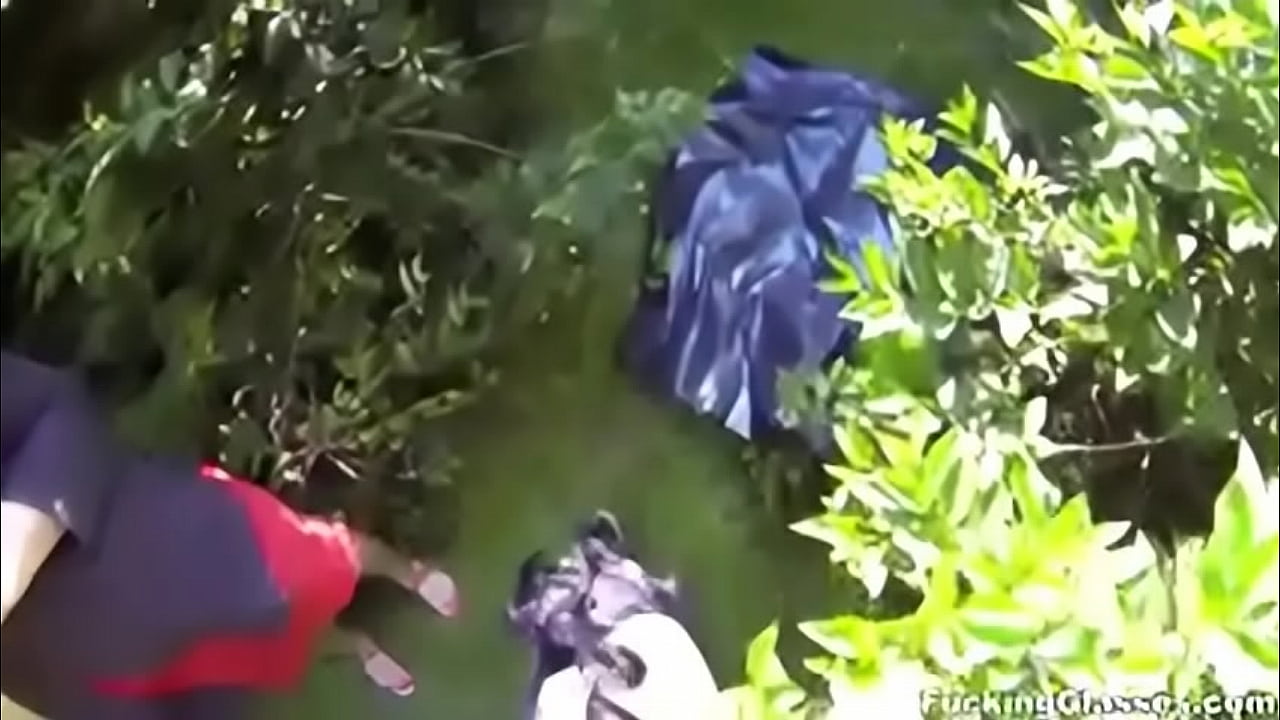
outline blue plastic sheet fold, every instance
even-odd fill
[[[652,208],[655,239],[665,251],[656,281],[644,285],[623,338],[623,354],[630,371],[651,389],[717,418],[729,429],[749,440],[782,425],[777,386],[781,371],[812,372],[853,346],[858,329],[838,317],[847,299],[818,289],[819,281],[830,274],[825,251],[834,251],[860,270],[863,249],[869,242],[894,252],[884,209],[867,194],[854,191],[855,179],[883,171],[888,161],[877,131],[885,114],[910,119],[929,117],[923,107],[888,85],[841,71],[813,66],[766,47],[750,53],[737,76],[710,96],[710,119],[674,150],[655,187]]]

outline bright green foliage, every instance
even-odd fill
[[[831,556],[878,597],[889,582],[918,591],[920,605],[889,621],[849,615],[801,627],[827,654],[809,665],[828,682],[830,701],[795,704],[797,689],[767,660],[777,629],[766,630],[752,646],[747,686],[733,690],[745,717],[870,716],[921,717],[920,695],[927,687],[950,691],[1092,689],[1111,692],[1195,694],[1207,686],[1233,693],[1280,692],[1280,551],[1277,518],[1277,224],[1280,181],[1277,8],[1270,0],[1127,3],[1104,27],[1086,18],[1070,0],[1049,0],[1045,8],[1024,8],[1053,42],[1049,52],[1022,65],[1035,74],[1080,88],[1098,123],[1071,142],[1049,168],[1011,148],[1000,113],[966,92],[945,112],[937,137],[892,120],[883,132],[893,169],[865,185],[890,206],[897,230],[898,258],[870,255],[863,280],[847,270],[835,285],[859,291],[847,314],[864,325],[858,364],[838,366],[827,380],[843,462],[829,469],[837,483],[824,514],[794,528],[831,546]],[[1151,453],[1184,443],[1235,446],[1234,472],[1214,504],[1213,531],[1206,541],[1179,536],[1169,552],[1145,539],[1121,542],[1129,523],[1095,521],[1088,497],[1069,481],[1095,471],[1094,457],[1116,452]],[[1069,386],[1084,386],[1086,396],[1133,393],[1152,400],[1155,428],[1100,440],[1072,433],[1079,409],[1058,399]],[[941,138],[971,161],[936,177],[924,164]]]

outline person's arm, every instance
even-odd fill
[[[5,622],[26,591],[35,575],[63,534],[64,528],[55,520],[42,512],[16,502],[0,501],[0,577],[3,605],[0,609],[0,626]],[[0,712],[5,720],[43,720],[40,716],[10,700],[7,696],[0,695]]]
[[[41,511],[20,503],[0,500],[0,602],[0,624],[6,621],[13,609],[25,594],[32,580],[66,530],[58,521]]]
[[[63,534],[65,529],[54,519],[40,511],[15,502],[0,501],[0,593],[3,604],[0,608],[0,626],[7,620],[12,610],[22,598],[34,577]],[[0,712],[5,720],[44,720],[40,716],[0,694]]]

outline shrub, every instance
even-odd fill
[[[7,132],[20,127],[27,141],[5,149],[3,178],[3,254],[6,276],[5,341],[42,359],[84,365],[114,399],[121,429],[143,447],[218,455],[224,464],[320,511],[340,505],[397,539],[427,551],[454,517],[423,518],[425,493],[448,484],[455,466],[438,421],[471,401],[497,378],[493,360],[582,285],[581,267],[600,241],[612,242],[619,208],[640,206],[639,178],[701,112],[701,103],[678,91],[618,93],[610,117],[574,136],[498,148],[495,138],[527,137],[534,126],[511,65],[532,65],[531,49],[507,46],[538,29],[540,4],[493,16],[496,3],[291,1],[282,3],[208,2],[197,22],[163,2],[148,11],[144,46],[122,50],[123,38],[94,36],[128,28],[65,17],[67,8],[27,2],[5,7],[6,37],[18,37],[22,25],[47,41],[12,47],[12,60],[47,54],[62,86],[8,89],[25,103],[5,107]],[[63,105],[75,105],[104,76],[110,92],[91,97],[83,122],[58,141],[32,142],[31,136],[58,136]],[[88,55],[100,59],[95,73],[79,75],[66,68]],[[114,66],[135,64],[123,81],[111,82]],[[517,50],[519,62],[493,70]]]
[[[145,447],[219,454],[228,466],[280,489],[313,478],[320,469],[388,482],[386,496],[415,492],[422,482],[447,480],[449,466],[431,422],[461,406],[492,379],[485,355],[541,309],[561,288],[545,278],[564,275],[563,255],[536,244],[526,224],[489,222],[479,211],[498,194],[508,214],[530,219],[533,203],[509,178],[517,155],[463,131],[483,123],[468,115],[468,101],[485,89],[474,81],[476,67],[418,3],[299,0],[280,3],[209,3],[200,19],[168,27],[171,50],[138,65],[111,93],[88,104],[86,122],[59,144],[29,142],[5,153],[3,212],[4,264],[20,270],[14,343],[42,358],[88,366],[116,396],[122,429]]]
[[[1275,714],[1280,637],[1277,505],[1277,223],[1279,198],[1277,9],[1258,0],[1128,3],[1101,21],[1087,20],[1070,0],[1048,0],[1045,9],[1024,8],[1052,43],[1044,54],[1021,65],[1036,75],[1078,88],[1097,120],[1053,158],[1031,158],[1012,149],[998,112],[966,92],[944,113],[937,137],[890,120],[883,131],[893,168],[865,186],[889,205],[899,238],[897,257],[868,256],[865,277],[844,268],[835,284],[859,291],[847,314],[864,325],[859,355],[826,380],[843,460],[829,469],[835,480],[824,514],[794,528],[831,546],[831,556],[878,597],[889,583],[918,592],[920,604],[883,621],[852,614],[801,627],[828,655],[808,665],[826,680],[830,698],[806,700],[772,653],[777,628],[766,629],[748,651],[747,685],[730,691],[745,717],[850,716],[879,707],[918,717],[959,713],[955,705],[920,703],[921,694],[1018,690],[1041,694],[1069,688],[1143,696],[1263,693],[1249,707],[1203,708],[1206,715]],[[923,163],[939,140],[956,146],[969,161],[938,178]],[[1036,708],[1013,708],[1012,717],[1032,717]]]

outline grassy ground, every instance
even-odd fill
[[[829,570],[822,547],[790,533],[756,504],[741,458],[742,443],[715,424],[640,394],[614,366],[611,347],[629,308],[641,244],[637,232],[619,232],[601,252],[580,299],[526,339],[504,368],[501,383],[481,404],[455,419],[447,430],[448,444],[464,461],[456,479],[460,497],[458,538],[441,561],[460,582],[466,605],[465,617],[447,624],[407,600],[382,620],[379,639],[419,677],[414,697],[402,700],[372,687],[351,661],[319,661],[299,694],[269,705],[267,717],[306,720],[443,717],[453,720],[493,720],[516,717],[530,668],[529,650],[507,628],[504,613],[519,563],[533,550],[562,548],[578,523],[598,507],[616,512],[636,550],[652,572],[675,574],[681,581],[693,632],[723,686],[739,681],[746,641],[780,614],[793,621],[830,614]]]
[[[583,317],[569,317],[531,338],[532,352],[509,368],[498,392],[454,427],[452,444],[466,461],[457,481],[462,490],[460,536],[443,563],[458,578],[466,600],[465,618],[446,624],[409,603],[383,622],[381,640],[419,676],[417,695],[404,701],[371,688],[351,662],[320,662],[299,695],[270,707],[270,717],[314,720],[377,717],[440,717],[482,720],[514,717],[528,673],[528,651],[508,630],[502,613],[519,563],[535,548],[561,548],[578,522],[599,506],[616,511],[640,554],[654,572],[673,572],[682,580],[694,620],[692,629],[723,684],[737,681],[745,641],[780,613],[810,617],[823,613],[827,568],[819,547],[781,529],[750,503],[738,442],[717,427],[640,396],[610,366],[607,340],[614,332],[626,297],[603,289],[620,287],[612,278],[602,278],[599,293]]]
[[[833,594],[820,547],[782,531],[745,500],[748,482],[737,456],[741,448],[725,432],[640,396],[610,366],[609,346],[627,306],[638,244],[621,236],[599,240],[614,253],[579,317],[567,317],[529,341],[488,403],[461,420],[450,443],[463,457],[460,537],[444,563],[459,578],[468,603],[465,619],[446,625],[411,607],[386,620],[384,642],[419,675],[418,693],[405,701],[374,691],[350,663],[320,662],[299,695],[271,705],[270,717],[315,720],[386,717],[492,720],[515,717],[528,671],[528,652],[506,629],[502,612],[519,562],[535,548],[560,546],[576,522],[598,506],[616,511],[652,570],[675,573],[683,580],[695,620],[691,628],[723,685],[737,681],[745,642],[774,617],[783,616],[784,628],[798,619],[829,614],[841,593]],[[616,88],[675,86],[705,91],[755,43],[770,43],[803,57],[835,63],[888,79],[928,100],[943,100],[964,82],[1023,97],[1036,89],[1009,67],[1006,55],[989,33],[986,14],[995,0],[956,4],[933,0],[901,0],[890,5],[832,0],[719,0],[598,3],[591,0],[555,0],[551,32],[573,34],[594,23],[588,39],[543,56],[553,81],[540,101],[570,121],[592,119]],[[1051,127],[1060,99],[1045,96],[1025,121]]]

